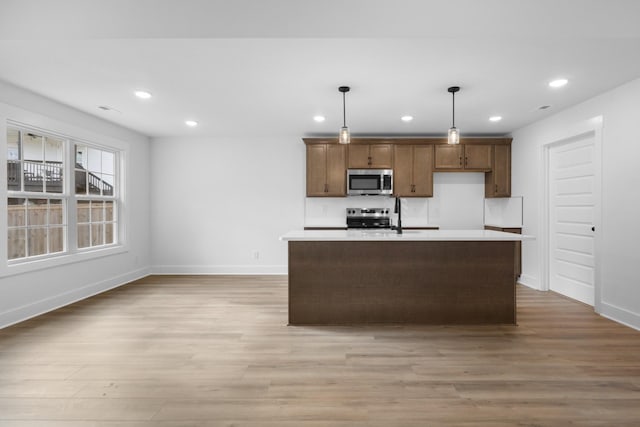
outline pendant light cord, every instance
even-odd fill
[[[346,103],[345,98],[346,94],[347,93],[343,92],[343,127],[346,127]]]
[[[455,127],[455,92],[452,92],[452,127],[456,128]]]

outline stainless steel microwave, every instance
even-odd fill
[[[347,195],[391,195],[393,192],[393,171],[390,169],[347,169]]]

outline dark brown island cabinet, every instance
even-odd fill
[[[364,233],[335,230],[307,230],[288,233],[280,238],[288,243],[289,325],[365,324],[377,323],[394,324],[516,324],[516,244],[526,236],[483,230],[434,230],[406,231],[400,236],[392,232]]]
[[[517,278],[521,275],[522,271],[522,249],[521,242],[517,240],[515,249],[516,251],[515,257],[515,261],[516,265],[515,266]],[[510,227],[500,227],[485,225],[484,228],[486,230],[491,230],[504,232],[518,234],[522,234],[522,228]]]

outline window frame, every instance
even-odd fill
[[[74,205],[75,225],[76,234],[79,225],[87,224],[90,230],[89,241],[90,245],[85,247],[79,247],[78,243],[77,234],[75,241],[75,248],[77,252],[84,252],[118,245],[120,240],[119,233],[120,215],[119,217],[120,199],[120,169],[119,152],[113,149],[75,140],[71,140],[74,161],[72,167],[74,175],[72,189],[72,196],[75,200]],[[109,196],[93,194],[90,193],[87,187],[87,194],[76,194],[75,180],[76,174],[76,154],[78,145],[91,149],[100,150],[100,152],[110,152],[113,156],[113,195]],[[93,222],[89,217],[89,222],[80,222],[77,217],[77,206],[79,201],[89,201],[92,205],[94,201],[111,202],[114,204],[112,220],[107,222],[104,218],[105,214],[104,207],[102,212],[103,218],[100,222]],[[103,230],[103,244],[97,245],[91,245],[92,239],[92,226],[95,224],[100,224],[104,227],[108,223],[113,224],[113,243],[104,243],[106,236],[106,230]],[[93,173],[89,169],[85,169],[87,174]],[[93,214],[93,210],[90,206],[90,216]]]
[[[124,201],[124,162],[126,150],[121,144],[107,144],[90,141],[86,138],[80,138],[6,119],[0,129],[4,143],[3,154],[0,158],[4,163],[5,173],[4,180],[5,196],[0,208],[4,210],[4,250],[0,252],[4,254],[5,261],[0,268],[0,277],[12,275],[72,263],[128,252],[128,246],[125,231],[126,218],[123,211]],[[97,195],[75,195],[75,150],[76,144],[112,153],[114,160],[114,195],[106,199],[101,195],[96,199],[113,201],[115,203],[113,220],[115,229],[112,243],[79,248],[77,243],[77,203],[78,197],[94,199]],[[7,138],[9,129],[14,129],[24,132],[32,132],[42,136],[63,140],[63,189],[61,193],[30,192],[9,190],[6,172],[8,161],[8,143]],[[59,252],[8,259],[8,198],[53,199],[61,199],[64,207],[64,250]],[[21,184],[22,191],[25,185]],[[21,147],[21,160],[23,160]]]

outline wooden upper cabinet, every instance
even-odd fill
[[[348,168],[353,169],[391,169],[393,166],[393,146],[390,144],[350,144],[348,150]]]
[[[433,145],[396,145],[394,151],[394,194],[398,197],[433,197],[433,162],[434,152]]]
[[[312,145],[307,145],[307,197],[337,197],[346,196],[346,150],[344,146],[333,144],[316,144]]]
[[[370,157],[371,161],[370,168],[389,169],[393,168],[393,146],[390,144],[371,144],[370,147]]]
[[[311,197],[316,196],[324,196],[326,187],[326,144],[319,145],[306,145],[306,186],[307,196]]]
[[[463,168],[463,160],[464,146],[458,144],[454,145],[445,145],[435,145],[435,169],[448,170],[458,170]]]
[[[492,145],[464,145],[464,170],[487,171],[491,170],[492,164]]]
[[[408,195],[412,195],[413,181],[413,146],[409,145],[396,145],[394,149],[393,188],[394,195],[398,197],[404,197]]]
[[[491,171],[485,174],[485,197],[489,198],[504,197],[511,197],[511,145],[496,145],[493,147],[492,164]]]
[[[434,150],[432,145],[420,145],[418,146],[414,146],[414,160],[413,165],[414,187],[414,197],[433,197],[433,176]]]
[[[348,168],[353,169],[364,169],[369,168],[369,145],[362,145],[350,144],[348,147]]]
[[[464,145],[460,144],[452,145],[435,145],[435,170],[442,170],[469,171],[478,171],[482,172],[491,170],[492,150],[492,145]]]
[[[360,138],[345,146],[337,143],[337,138],[304,138],[307,152],[307,197],[345,197],[347,192],[346,169],[394,169],[394,195],[404,197],[433,197],[433,172],[485,172],[485,197],[511,197],[511,138],[475,138],[471,137],[462,139],[461,144],[452,145],[446,144],[444,138]]]
[[[327,195],[332,197],[341,196],[346,196],[346,150],[345,146],[327,144],[327,162],[326,171]]]

